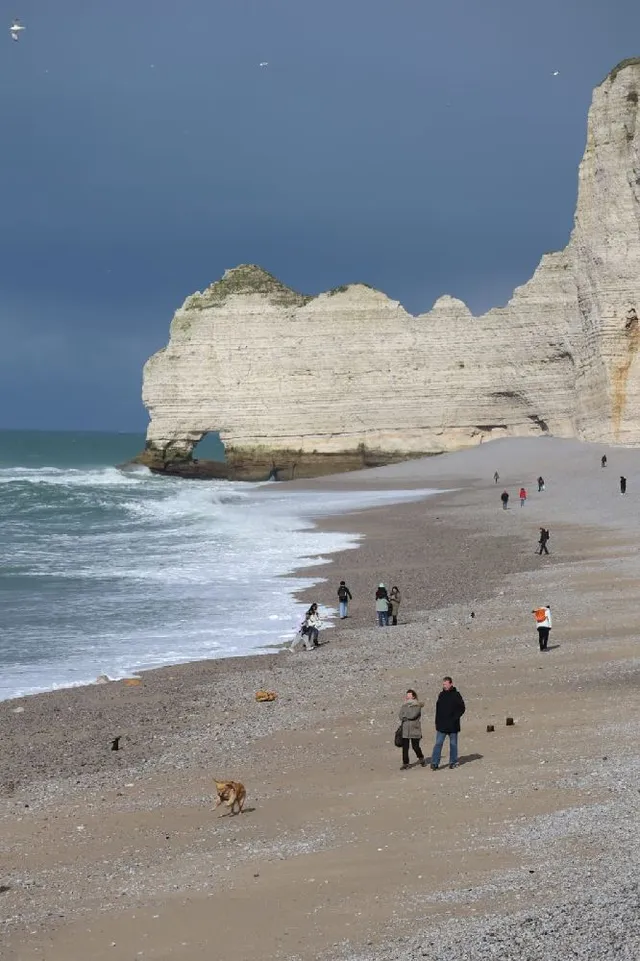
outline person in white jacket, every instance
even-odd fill
[[[549,636],[552,625],[552,617],[550,607],[547,603],[545,606],[534,610],[532,612],[536,619],[536,623],[539,639],[539,643],[540,651],[546,651],[548,647]]]
[[[322,625],[321,619],[318,613],[318,606],[315,602],[309,609],[305,617],[304,626],[306,629],[306,636],[314,647],[319,647],[319,632]]]

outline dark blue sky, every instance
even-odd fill
[[[0,427],[139,429],[147,423],[140,401],[141,366],[148,355],[165,343],[173,310],[195,289],[202,289],[236,263],[258,262],[294,287],[310,293],[359,279],[383,289],[414,312],[425,311],[442,292],[460,296],[477,312],[507,301],[514,286],[528,279],[544,250],[562,248],[570,233],[590,92],[616,62],[640,54],[640,4],[635,0],[182,0],[26,0],[1,2],[7,29],[15,13],[27,27],[19,44],[0,36],[0,162],[3,190],[0,260]]]

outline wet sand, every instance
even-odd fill
[[[145,673],[138,688],[116,682],[1,703],[0,771],[1,933],[4,955],[14,961],[142,958],[194,960],[221,954],[238,961],[254,954],[282,958],[409,956],[401,939],[417,932],[424,938],[414,956],[436,957],[439,932],[449,916],[471,919],[515,910],[529,898],[542,906],[567,889],[569,865],[594,885],[604,850],[609,864],[618,836],[600,837],[593,831],[602,804],[630,805],[638,767],[637,726],[639,699],[636,597],[640,576],[637,548],[640,451],[608,451],[610,468],[599,470],[600,447],[543,439],[500,442],[470,451],[296,486],[431,486],[457,490],[423,501],[323,520],[323,528],[356,530],[366,535],[359,549],[338,555],[319,573],[328,579],[305,596],[333,605],[338,580],[344,576],[355,595],[349,618],[321,636],[329,642],[316,651],[201,662]],[[456,770],[399,772],[399,753],[392,744],[399,702],[408,685],[426,699],[423,748],[431,750],[433,704],[444,672],[452,674],[468,703],[461,739],[462,765]],[[248,786],[248,813],[223,819],[211,810],[213,777],[238,778]],[[400,625],[385,630],[373,627],[373,591],[380,580],[403,589]],[[550,652],[539,653],[530,609],[549,600],[555,618]],[[523,481],[532,495],[525,508],[500,509],[499,494],[505,482],[514,496]],[[627,872],[636,847],[620,832],[616,869]],[[535,555],[537,528],[551,528],[550,558]],[[253,694],[262,686],[279,692],[275,704],[256,704]],[[630,478],[626,498],[617,493],[618,472]],[[538,472],[548,481],[546,492],[534,492]],[[550,860],[545,830],[558,855]],[[503,478],[497,489],[491,478],[496,467]],[[119,734],[121,750],[111,751],[111,739]]]

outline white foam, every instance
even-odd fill
[[[311,518],[426,497],[434,491],[376,491],[294,492],[285,488],[159,478],[146,474],[124,475],[115,470],[63,471],[49,468],[35,471],[18,469],[0,471],[2,483],[15,485],[0,496],[15,494],[10,543],[0,548],[4,581],[27,589],[27,601],[9,609],[9,627],[0,638],[0,698],[92,681],[98,676],[125,677],[140,668],[234,654],[260,653],[294,635],[305,609],[291,594],[318,581],[291,577],[292,570],[319,566],[334,552],[357,547],[359,535],[316,530]]]

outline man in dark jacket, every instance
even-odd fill
[[[448,676],[443,678],[443,689],[440,693],[437,700],[435,717],[436,739],[431,758],[431,769],[436,771],[439,767],[442,750],[445,738],[449,736],[449,768],[456,768],[458,764],[458,734],[460,730],[460,720],[466,709],[461,693],[453,685],[452,678]]]
[[[548,555],[549,553],[547,545],[550,538],[550,534],[549,530],[544,528],[540,528],[540,534],[538,542],[539,548],[538,554],[541,555],[544,553]]]

